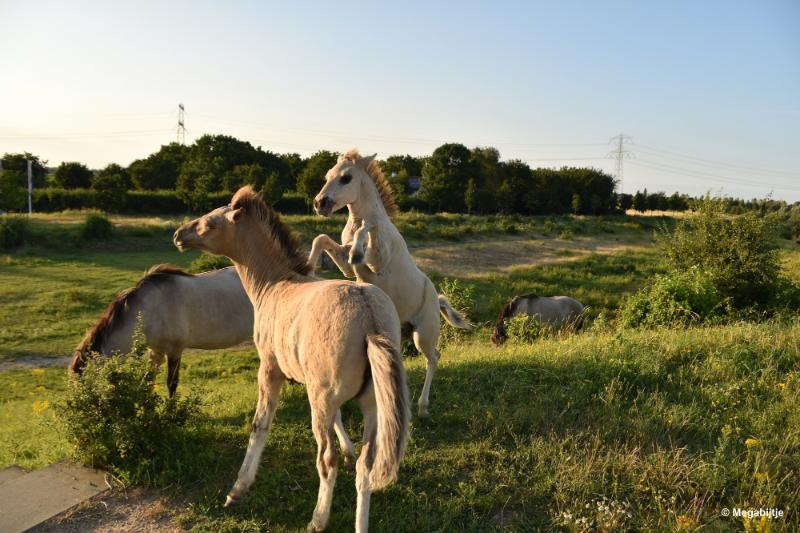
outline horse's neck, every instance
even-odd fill
[[[380,196],[374,183],[365,178],[361,185],[358,196],[355,202],[348,204],[348,208],[351,219],[358,223],[357,228],[363,220],[369,226],[377,224],[389,219],[389,218]]]
[[[289,268],[287,259],[283,257],[278,245],[265,231],[259,228],[253,228],[253,230],[244,232],[246,237],[238,242],[240,252],[234,260],[234,264],[245,291],[255,308],[263,298],[267,297],[271,289],[278,283],[282,281],[299,281],[305,277]]]

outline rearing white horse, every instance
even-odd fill
[[[439,313],[453,326],[465,329],[472,328],[451,306],[446,298],[438,294],[432,282],[417,266],[408,249],[405,241],[391,220],[397,209],[392,190],[374,156],[362,157],[354,148],[339,157],[337,164],[326,173],[326,183],[314,200],[315,212],[326,217],[347,205],[349,217],[341,236],[341,245],[326,235],[319,235],[314,239],[309,259],[310,267],[315,268],[323,251],[327,252],[344,275],[376,285],[385,291],[394,303],[404,329],[411,328],[415,345],[427,357],[427,372],[422,392],[418,401],[418,415],[427,418],[431,384],[440,358],[437,345],[440,329]]]

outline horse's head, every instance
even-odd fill
[[[79,375],[81,374],[86,363],[85,354],[84,350],[79,347],[73,353],[72,358],[68,366],[68,375]]]
[[[179,227],[174,234],[173,242],[180,251],[195,249],[226,256],[235,259],[237,255],[237,235],[240,230],[240,225],[247,208],[242,204],[247,199],[260,198],[251,187],[247,186],[240,189],[234,196],[230,205],[220,207]]]
[[[344,155],[339,157],[337,164],[326,173],[326,182],[314,200],[313,205],[316,213],[323,216],[327,216],[349,204],[353,203],[358,199],[364,180],[371,180],[367,170],[374,159],[375,155],[363,157],[359,157],[354,160]]]

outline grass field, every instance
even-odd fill
[[[756,527],[756,523],[721,516],[722,508],[781,508],[789,515],[768,525],[775,531],[800,529],[800,322],[794,317],[759,323],[746,322],[707,327],[616,332],[601,320],[587,333],[545,338],[530,346],[511,343],[497,349],[488,342],[488,328],[448,341],[432,391],[431,420],[414,419],[411,444],[397,484],[373,497],[371,523],[374,531],[528,531],[538,528],[573,531],[738,530]],[[658,252],[647,243],[656,223],[670,221],[626,216],[597,220],[403,215],[398,222],[416,253],[439,259],[431,276],[440,284],[453,279],[475,291],[470,317],[482,325],[493,319],[502,301],[519,292],[572,294],[610,320],[621,299],[661,270]],[[257,480],[247,499],[238,508],[223,510],[224,495],[234,480],[244,452],[255,400],[257,356],[247,348],[187,354],[181,376],[181,388],[200,387],[204,397],[204,418],[183,461],[157,476],[182,527],[199,531],[295,531],[303,529],[311,516],[318,482],[305,391],[301,385],[286,385]],[[5,358],[67,354],[116,291],[130,285],[153,263],[170,262],[185,266],[196,256],[174,252],[169,239],[178,220],[156,218],[118,218],[115,241],[89,244],[77,237],[82,214],[64,214],[37,218],[38,243],[0,258],[0,353]],[[16,463],[33,469],[69,455],[54,408],[65,390],[63,367],[0,372],[0,467]],[[355,501],[353,474],[340,469],[330,531],[352,531]],[[342,221],[288,216],[306,243],[319,231],[334,233]],[[418,395],[424,375],[424,358],[407,359],[412,395]],[[798,280],[800,257],[796,247],[784,242],[782,254],[788,273]],[[508,250],[512,268],[495,268],[494,252],[484,261],[475,249]],[[351,436],[360,433],[360,415],[349,405],[344,416]],[[448,262],[438,249],[454,255],[453,243],[470,251]],[[529,245],[530,262],[512,252]]]

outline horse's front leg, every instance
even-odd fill
[[[270,428],[278,403],[280,390],[285,378],[278,366],[276,361],[262,357],[258,377],[259,394],[247,451],[236,481],[226,498],[225,507],[240,501],[248,491],[254,480]]]
[[[355,273],[348,261],[349,246],[343,246],[339,244],[327,235],[321,234],[316,237],[312,243],[312,248],[309,257],[308,263],[310,266],[313,274],[319,262],[320,257],[323,251],[328,254],[343,274],[347,277],[355,277]]]
[[[361,225],[355,232],[353,236],[353,241],[349,253],[349,265],[359,265],[364,262],[365,254],[365,249],[366,243],[369,233],[366,225],[366,221],[362,221]]]

